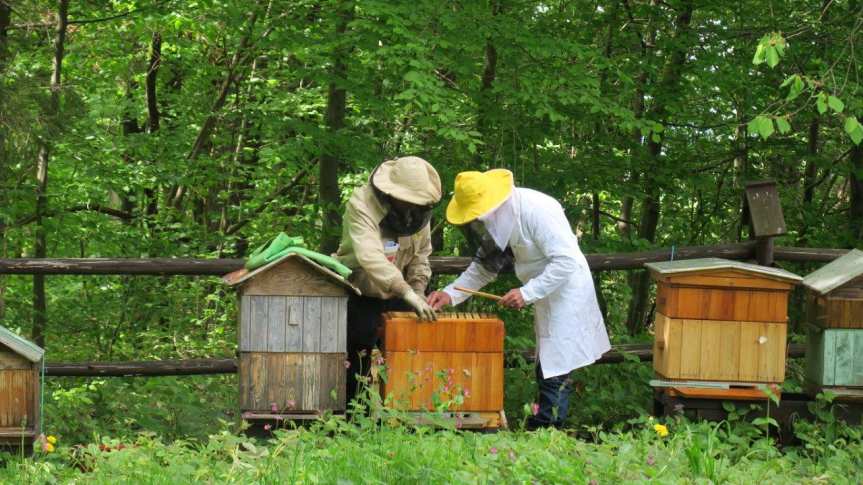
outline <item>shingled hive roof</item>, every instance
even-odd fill
[[[762,275],[768,278],[777,279],[796,283],[802,280],[800,276],[782,269],[752,264],[719,258],[702,258],[698,259],[692,259],[651,263],[644,264],[647,268],[661,275],[668,275],[725,270],[738,270]]]
[[[39,362],[42,358],[44,354],[44,349],[16,334],[0,325],[0,343],[1,343],[32,362]]]
[[[863,251],[853,249],[846,254],[838,258],[805,277],[802,282],[804,286],[823,295],[843,286],[853,280],[859,277],[863,277]]]

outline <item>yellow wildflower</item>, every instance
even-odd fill
[[[44,447],[45,452],[50,453],[54,452],[55,448],[54,445],[49,442],[50,443],[46,443]]]
[[[52,435],[48,435],[46,439],[48,443],[53,444],[51,445],[56,444],[57,440],[58,439],[54,436]]]
[[[659,424],[655,424],[653,427],[654,431],[661,437],[666,437],[669,433],[668,429],[665,425]]]

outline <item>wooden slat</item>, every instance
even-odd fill
[[[250,337],[249,350],[255,352],[267,351],[268,311],[268,299],[263,296],[250,296],[251,312]]]
[[[758,339],[761,334],[760,325],[756,323],[742,322],[740,324],[740,381],[758,382],[759,378],[759,350]]]
[[[252,339],[251,328],[251,296],[240,296],[240,321],[239,350],[242,352],[247,351],[251,351],[252,347],[251,343]]]
[[[857,299],[837,298],[832,296],[827,298],[820,298],[823,306],[820,313],[823,319],[820,324],[827,328],[863,328],[863,299]]]
[[[720,363],[718,375],[721,380],[736,381],[740,380],[739,374],[740,368],[740,325],[737,321],[732,324],[721,324],[719,345]]]
[[[702,321],[699,325],[701,329],[701,351],[700,360],[699,377],[703,379],[708,379],[713,378],[707,376],[722,376],[722,361],[727,360],[730,356],[722,353],[721,343],[722,339],[722,328],[723,324],[715,321]]]
[[[289,353],[284,355],[285,369],[285,402],[281,403],[283,409],[295,410],[301,408],[304,401],[303,388],[303,362],[305,354],[299,353]]]
[[[267,334],[266,348],[268,352],[285,352],[288,350],[286,346],[286,330],[287,316],[286,297],[279,296],[266,297],[268,301]]]
[[[825,342],[823,330],[809,326],[807,330],[806,370],[806,378],[807,382],[820,385],[832,385],[832,382],[825,382],[824,361],[824,346]]]
[[[852,373],[853,369],[854,349],[854,342],[853,333],[847,330],[833,330],[835,342],[835,348],[833,356],[835,372],[835,385],[840,386],[844,386],[853,381],[853,377]]]
[[[21,427],[32,428],[36,425],[34,413],[35,407],[33,388],[34,384],[32,367],[27,369],[10,369],[0,370],[0,427],[10,427],[14,428]]]
[[[700,320],[684,320],[682,322],[681,345],[681,351],[680,378],[701,379],[700,366],[700,356],[702,351],[701,328]]]
[[[303,297],[286,297],[286,314],[287,318],[286,325],[286,335],[285,350],[288,352],[301,352],[303,348],[302,344],[303,340],[303,320],[304,316]]]
[[[787,281],[769,278],[747,273],[727,270],[723,271],[711,271],[707,273],[694,273],[663,275],[657,279],[673,285],[682,285],[717,288],[752,289],[759,289],[790,290],[794,285]]]
[[[265,355],[267,370],[267,375],[266,404],[268,409],[272,409],[275,405],[276,410],[280,412],[285,411],[287,399],[288,386],[287,379],[287,354],[271,352]]]
[[[339,334],[338,330],[339,324],[339,304],[338,297],[321,297],[320,337],[320,352],[329,353],[337,352],[339,347],[338,342]]]
[[[347,311],[348,297],[340,297],[338,300],[338,321],[337,328],[338,332],[336,352],[342,353],[347,352],[347,347],[346,343],[347,339],[346,332],[347,334]]]
[[[768,340],[766,344],[768,350],[762,357],[767,360],[766,373],[760,381],[767,382],[783,382],[785,378],[785,371],[786,363],[785,361],[787,341],[786,336],[787,326],[783,324],[768,323],[766,331]]]
[[[322,299],[319,297],[313,297],[307,296],[303,298],[303,321],[302,325],[303,331],[303,352],[319,352],[321,348],[321,309]]]
[[[312,410],[321,408],[320,393],[320,365],[321,359],[319,353],[307,353],[303,354],[302,371],[303,398],[301,408],[303,410]]]

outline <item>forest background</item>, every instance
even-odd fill
[[[788,246],[863,247],[863,103],[861,78],[863,2],[826,0],[414,1],[236,1],[131,0],[59,2],[0,0],[0,257],[242,257],[282,230],[326,252],[336,247],[344,201],[379,162],[409,153],[429,160],[440,172],[447,193],[457,172],[502,167],[513,170],[517,184],[546,192],[561,201],[586,253],[740,241],[749,238],[741,189],[748,180],[774,179],[778,184],[789,232],[777,242]],[[236,350],[235,297],[215,278],[83,276],[0,276],[0,323],[45,345],[49,361],[152,359],[232,356]],[[236,395],[234,376],[129,380],[50,379],[45,418],[71,439],[155,428],[169,438],[205,434],[216,418],[231,419]],[[642,414],[649,404],[649,364],[630,363],[577,372],[579,403],[573,421],[592,425]],[[594,276],[613,342],[650,341],[651,288],[645,272],[603,272]],[[505,312],[509,350],[532,348],[531,313]],[[532,399],[530,365],[507,371],[508,411]],[[443,222],[443,203],[433,220],[435,254],[459,254],[459,235]],[[504,278],[492,292],[517,284]],[[804,275],[813,265],[787,266]]]

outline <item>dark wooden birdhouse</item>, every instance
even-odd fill
[[[248,420],[299,419],[312,418],[326,411],[340,412],[345,409],[347,302],[349,293],[359,291],[336,273],[301,255],[293,254],[250,272],[242,270],[226,276],[223,280],[239,289],[239,369],[240,407],[244,418]]]
[[[782,383],[785,373],[788,295],[791,289],[802,279],[798,276],[780,269],[715,258],[705,258],[646,264],[657,284],[654,354],[654,369],[660,377],[671,380],[722,381],[741,383]]]
[[[44,353],[43,349],[3,327],[0,325],[0,447],[16,447],[23,444],[25,450],[29,450],[35,437],[40,433],[40,379]]]
[[[863,251],[853,250],[805,277],[803,283],[807,290],[807,319],[809,323],[807,359],[807,379],[810,389],[816,392],[828,387],[840,394],[858,394],[863,396]],[[853,388],[843,392],[841,388]]]

